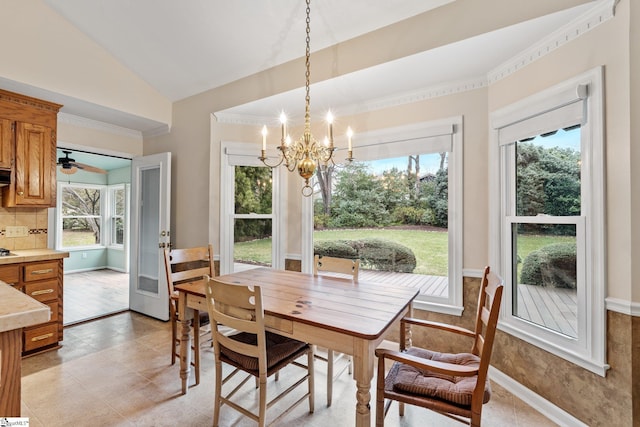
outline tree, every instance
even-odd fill
[[[271,169],[266,167],[259,167],[239,166],[235,168],[235,214],[242,214],[256,213],[267,214],[272,212],[272,178]],[[271,235],[271,221],[262,219],[237,219],[235,222],[235,229],[234,236],[236,241],[267,237]]]
[[[87,230],[91,230],[94,236],[94,243],[100,243],[100,223],[101,219],[100,202],[101,190],[87,187],[74,187],[68,186],[63,189],[62,204],[62,211],[63,217],[64,229],[72,230],[74,229]]]
[[[366,165],[362,163],[354,162],[337,173],[336,182],[333,198],[332,215],[330,225],[336,227],[374,227],[387,225],[390,219],[389,213],[385,207],[382,183],[375,175],[369,172]]]

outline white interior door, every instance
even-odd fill
[[[132,162],[131,205],[131,234],[130,309],[163,320],[169,320],[167,283],[164,269],[163,250],[170,245],[170,205],[171,153],[160,153],[153,155],[134,158]]]

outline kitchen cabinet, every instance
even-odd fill
[[[59,343],[63,338],[63,262],[61,258],[41,261],[23,262],[0,265],[0,280],[38,301],[48,306],[51,314],[48,322],[26,327],[22,330],[22,356],[28,355],[51,349],[59,348]]]
[[[3,188],[2,203],[3,207],[24,207],[37,206],[54,207],[56,200],[56,150],[57,114],[62,105],[0,90],[0,169],[12,169],[11,183]]]

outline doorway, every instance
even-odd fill
[[[50,211],[50,229],[54,230],[48,246],[69,252],[69,257],[64,260],[64,327],[128,310],[129,306],[129,215],[131,171],[131,159],[58,147],[57,152],[57,193],[56,208]]]

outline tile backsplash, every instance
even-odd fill
[[[21,208],[0,208],[0,247],[11,250],[30,249],[40,249],[47,248],[48,238],[48,208],[38,207],[31,208],[23,207]],[[6,237],[6,226],[26,226],[29,230],[29,234],[25,237]]]

